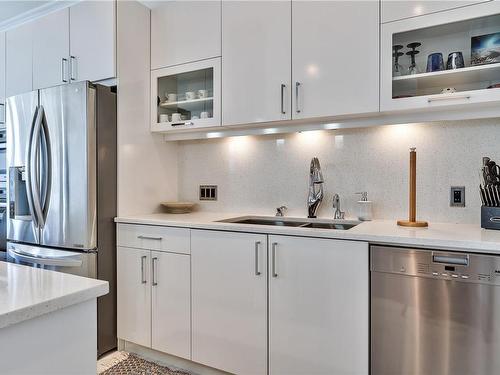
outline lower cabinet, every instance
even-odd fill
[[[190,259],[189,255],[122,247],[118,247],[117,256],[117,272],[118,288],[117,292],[118,308],[118,317],[117,322],[118,338],[187,359],[191,359],[190,294]]]
[[[191,230],[192,283],[192,323],[193,335],[192,360],[213,367],[236,374],[260,375],[267,373],[267,274],[266,270],[267,246],[267,235],[198,230]]]
[[[350,374],[357,375],[368,374],[369,362],[368,358],[369,342],[369,282],[368,243],[359,242],[284,236],[269,236],[269,374],[275,375],[310,374]]]

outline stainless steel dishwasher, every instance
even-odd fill
[[[377,246],[371,246],[371,375],[477,375],[500,374],[500,256]]]

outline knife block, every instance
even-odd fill
[[[481,206],[481,228],[488,229],[500,230],[500,207],[495,207]]]

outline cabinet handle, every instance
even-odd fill
[[[142,284],[146,284],[147,282],[145,275],[145,262],[147,258],[147,256],[141,256],[141,282]]]
[[[256,241],[258,242],[255,242],[255,275],[257,276],[261,275],[261,273],[259,267],[259,250],[261,242],[260,241]]]
[[[296,112],[298,113],[302,112],[301,111],[299,107],[299,88],[301,85],[301,83],[300,82],[296,82],[295,88],[296,100],[295,99],[296,105]]]
[[[273,244],[272,242],[272,277],[277,278],[278,276],[277,272],[276,271],[276,257],[277,247],[278,243],[274,242]]]
[[[161,241],[162,239],[162,237],[152,237],[148,236],[138,235],[137,238],[140,239],[154,240]]]
[[[472,97],[469,95],[463,95],[447,94],[446,96],[442,96],[438,97],[428,98],[428,103],[429,103],[437,101],[458,100],[463,99],[469,99]]]
[[[152,286],[157,286],[158,284],[156,278],[157,273],[156,271],[158,259],[159,258],[156,257],[152,258]]]
[[[286,112],[284,108],[284,91],[286,87],[286,85],[285,84],[281,84],[281,114],[286,114]]]
[[[67,83],[68,81],[68,80],[64,78],[66,78],[65,69],[65,65],[67,65],[68,60],[66,58],[62,58],[61,65],[61,80],[63,83]]]
[[[76,81],[76,78],[73,73],[74,73],[74,65],[76,65],[76,57],[74,56],[70,56],[70,80],[75,81]]]

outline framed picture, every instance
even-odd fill
[[[471,37],[471,66],[479,65],[496,63],[500,63],[500,32],[496,33],[483,35]]]

